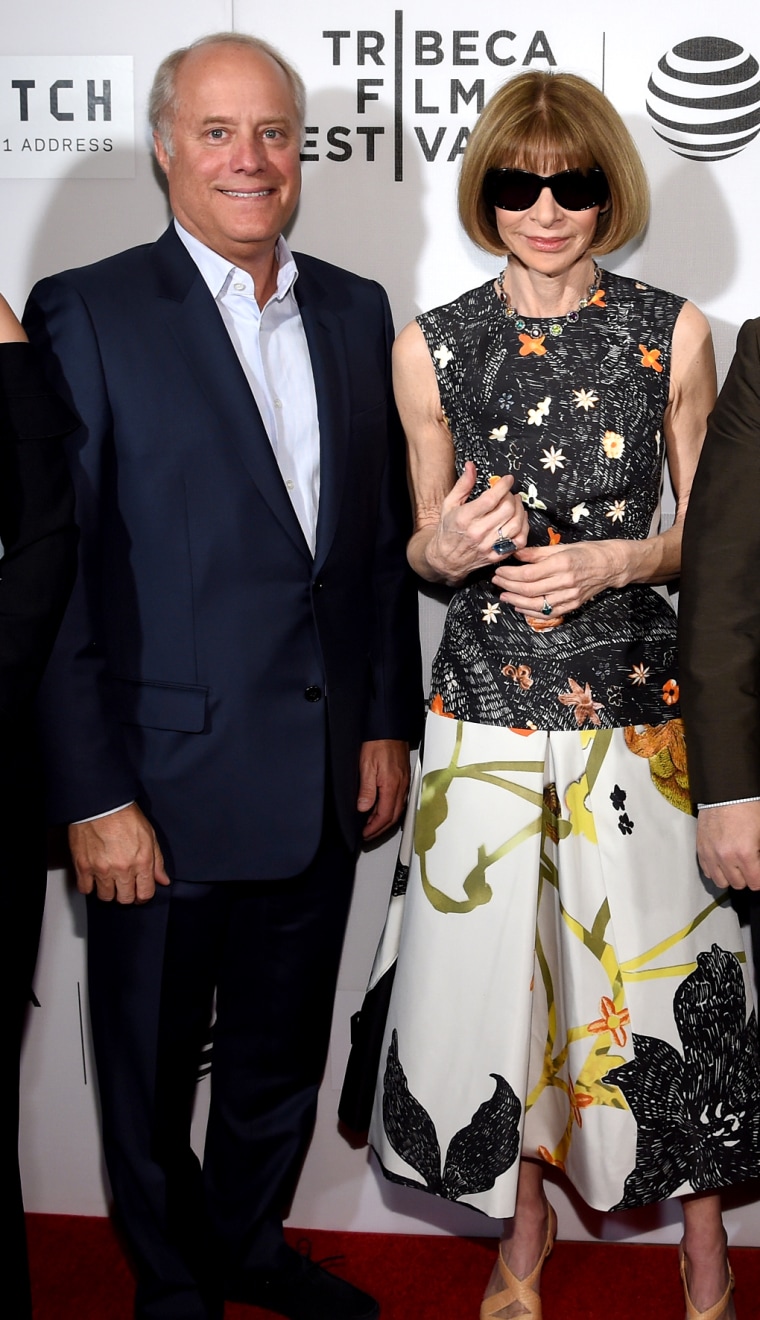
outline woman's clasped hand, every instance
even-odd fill
[[[510,475],[499,478],[477,497],[470,499],[477,480],[477,471],[473,462],[467,461],[464,466],[464,471],[442,503],[439,521],[427,545],[427,560],[449,585],[455,585],[473,572],[487,565],[497,563],[505,557],[496,547],[500,541],[511,541],[515,550],[526,546],[529,528],[524,505],[514,489],[514,478]]]

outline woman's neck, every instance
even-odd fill
[[[557,274],[548,274],[528,268],[513,258],[509,259],[502,281],[509,303],[520,314],[534,318],[560,317],[575,309],[583,298],[587,297],[589,288],[594,283],[595,265],[592,256],[585,255],[582,259],[569,269]]]

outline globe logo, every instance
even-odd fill
[[[717,161],[736,155],[753,140],[760,130],[760,67],[756,58],[736,42],[721,38],[705,36],[680,42],[662,57],[649,80],[646,106],[654,131],[676,154],[695,161]]]

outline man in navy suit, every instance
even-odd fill
[[[106,1156],[115,1202],[138,1266],[137,1316],[219,1320],[225,1296],[259,1304],[298,1320],[367,1320],[379,1312],[372,1298],[290,1250],[283,1241],[282,1221],[312,1129],[358,842],[388,830],[402,810],[420,705],[415,596],[403,557],[408,518],[403,448],[390,390],[391,323],[385,295],[378,285],[289,250],[281,235],[299,199],[304,86],[280,55],[253,38],[224,33],[169,56],[157,73],[151,100],[156,155],[167,180],[174,222],[158,242],[41,282],[31,295],[26,321],[53,378],[82,421],[70,444],[82,535],[80,575],[44,687],[45,723],[55,816],[67,820],[78,883],[88,901],[90,994]],[[195,1072],[216,993],[211,1104],[202,1170],[188,1143]]]

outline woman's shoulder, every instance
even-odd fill
[[[481,320],[492,312],[495,299],[493,280],[488,280],[482,284],[465,292],[449,303],[438,306],[418,315],[416,321],[424,330],[428,326],[439,328],[443,326],[464,326]]]
[[[602,269],[601,284],[607,295],[607,302],[623,303],[644,308],[679,311],[686,301],[686,297],[643,280]]]

